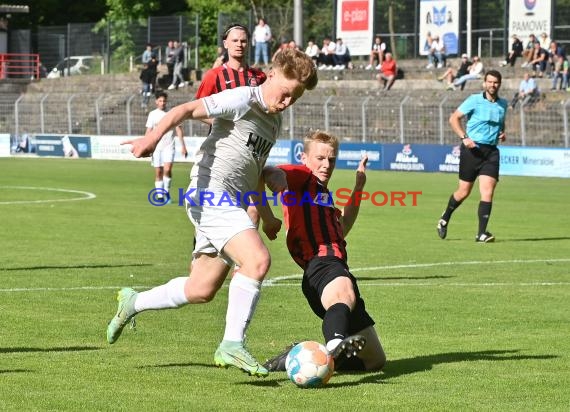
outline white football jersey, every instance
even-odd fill
[[[166,115],[166,111],[158,109],[153,109],[148,115],[146,124],[146,128],[154,129],[158,124],[162,118]],[[170,149],[170,147],[174,144],[173,129],[164,134],[155,149],[155,153],[166,148]]]
[[[209,117],[214,118],[211,132],[200,148],[191,172],[191,187],[223,189],[231,194],[256,190],[261,173],[271,149],[275,143],[280,130],[282,118],[280,113],[269,114],[262,98],[260,87],[252,87],[246,86],[227,90],[201,99]]]

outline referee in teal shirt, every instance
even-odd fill
[[[505,120],[508,104],[507,100],[498,96],[502,78],[501,73],[495,70],[490,70],[485,73],[482,93],[473,94],[466,99],[451,116],[449,120],[451,127],[461,140],[459,172],[459,186],[449,199],[447,207],[437,224],[437,231],[440,238],[445,239],[452,214],[471,193],[475,180],[479,177],[480,200],[478,210],[479,227],[475,240],[482,243],[494,242],[495,238],[487,229],[488,222],[491,214],[494,191],[499,178],[499,171],[500,159],[498,145],[499,141],[503,142],[506,137],[504,130]],[[465,129],[463,125],[463,118],[467,119]]]

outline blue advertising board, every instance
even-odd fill
[[[292,164],[301,164],[301,154],[303,150],[303,143],[299,141],[293,140],[277,140],[276,144],[272,148],[269,154],[266,164],[269,165]]]
[[[528,176],[555,177],[561,177],[570,178],[570,149],[546,148],[512,147],[510,146],[500,146],[500,174],[505,175]]]
[[[367,169],[376,170],[382,170],[382,145],[369,143],[340,143],[338,158],[336,162],[336,167],[340,169],[356,169],[365,153],[368,157]]]
[[[91,138],[86,136],[54,135],[36,135],[34,141],[37,155],[42,156],[51,156],[77,158],[80,157],[91,157]]]

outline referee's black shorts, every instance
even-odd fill
[[[499,172],[500,160],[499,149],[494,145],[487,145],[478,143],[478,147],[471,149],[467,148],[464,144],[461,145],[460,150],[459,179],[468,182],[474,182],[479,175],[484,175],[492,177],[499,181]]]
[[[350,273],[346,262],[337,257],[332,256],[314,257],[308,264],[305,269],[302,282],[302,290],[311,308],[316,315],[323,319],[326,311],[322,305],[321,300],[322,293],[325,287],[334,279],[341,276],[349,277],[351,279],[356,299],[355,307],[350,316],[349,333],[352,335],[376,323],[366,311],[364,300],[361,298],[357,284],[356,278]]]

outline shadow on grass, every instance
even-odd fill
[[[146,263],[137,263],[133,264],[119,264],[115,265],[103,264],[94,264],[90,265],[86,264],[61,266],[59,265],[46,265],[40,266],[22,267],[4,268],[0,267],[0,271],[9,271],[32,270],[38,270],[61,269],[63,270],[68,269],[89,269],[110,268],[133,267],[148,266],[152,266],[152,264]]]
[[[500,239],[501,242],[525,242],[544,241],[553,241],[566,240],[570,240],[570,237],[545,237],[541,238],[510,238]]]
[[[47,348],[25,347],[0,348],[0,353],[18,353],[41,352],[68,352],[87,351],[100,350],[103,348],[97,347],[86,346],[82,347],[77,346],[73,347],[57,347]]]
[[[12,369],[4,370],[0,369],[0,376],[1,374],[14,373],[30,373],[34,371],[27,369]]]
[[[452,363],[474,361],[508,361],[531,360],[545,360],[559,358],[555,355],[521,355],[519,350],[488,350],[490,351],[468,352],[455,352],[413,357],[388,361],[384,369],[380,372],[375,373],[365,372],[353,372],[343,371],[338,373],[345,375],[363,376],[360,380],[353,382],[335,382],[334,376],[327,385],[319,390],[338,387],[356,386],[362,384],[387,384],[389,379],[395,378],[416,373],[429,371],[436,365],[448,363]],[[270,379],[275,375],[270,373],[270,377],[260,381],[247,381],[241,383],[256,386],[278,386],[280,382],[287,382],[288,378]]]

